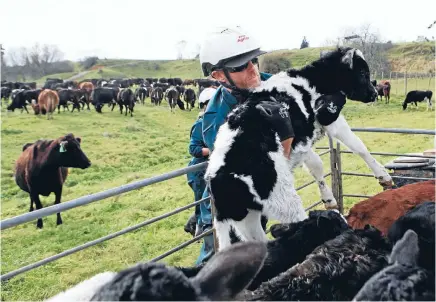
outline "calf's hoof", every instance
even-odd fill
[[[385,189],[392,189],[394,187],[394,183],[393,183],[392,179],[388,180],[384,180],[379,178],[379,184]]]
[[[42,229],[43,228],[43,224],[42,220],[38,220],[37,223],[37,228]]]
[[[324,205],[327,211],[328,210],[338,210],[339,208],[338,204],[336,203],[332,203],[324,202],[323,200]]]

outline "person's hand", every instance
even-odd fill
[[[259,103],[256,107],[259,111],[262,116],[271,124],[273,130],[277,132],[281,141],[284,141],[295,136],[288,110],[283,104],[275,102],[269,101],[265,101]]]

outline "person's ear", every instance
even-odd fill
[[[221,82],[226,82],[226,78],[224,72],[221,70],[217,70],[213,71],[211,75],[212,75],[213,78]]]

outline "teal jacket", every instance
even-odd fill
[[[195,121],[195,122],[191,129],[190,135],[189,152],[192,157],[191,161],[189,162],[188,166],[193,166],[191,165],[199,164],[208,160],[208,156],[202,156],[202,149],[207,147],[206,146],[203,141],[202,130],[202,116]],[[196,181],[201,181],[204,176],[205,171],[204,170],[200,171],[191,172],[187,173],[188,183]]]
[[[207,147],[212,151],[214,146],[214,142],[219,128],[224,123],[229,112],[236,106],[237,102],[236,98],[226,89],[222,86],[220,86],[215,94],[209,102],[207,107],[203,116],[202,131],[203,136],[203,140]],[[261,79],[263,81],[265,81],[273,75],[266,73],[260,73]]]

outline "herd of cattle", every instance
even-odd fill
[[[408,92],[405,99],[402,104],[403,110],[407,109],[407,104],[415,103],[416,108],[418,102],[427,101],[427,111],[428,109],[432,110],[432,91],[428,90],[425,91],[421,90],[413,90]],[[380,81],[378,84],[376,80],[370,81],[376,89],[378,94],[376,99],[378,100],[379,95],[382,101],[385,96],[385,104],[389,104],[390,99],[390,95],[391,85],[389,81],[385,80]]]
[[[163,99],[167,100],[172,113],[176,106],[185,111],[185,101],[187,110],[194,108],[197,95],[205,88],[214,86],[215,82],[205,79],[201,79],[161,78],[140,78],[118,79],[112,78],[108,80],[104,79],[86,79],[79,82],[52,78],[48,78],[42,88],[36,88],[36,82],[1,82],[1,99],[7,101],[10,97],[11,101],[6,110],[12,111],[19,109],[24,110],[28,113],[27,105],[31,106],[36,114],[47,114],[48,120],[57,107],[60,114],[60,108],[70,110],[68,105],[72,105],[72,113],[75,109],[79,111],[87,106],[88,111],[91,103],[98,113],[102,113],[102,109],[105,104],[113,110],[117,104],[121,114],[125,108],[125,116],[129,112],[132,117],[134,108],[136,102],[144,104],[146,98],[150,97],[152,104],[160,106]],[[198,88],[197,94],[193,88],[187,88],[188,84]]]

